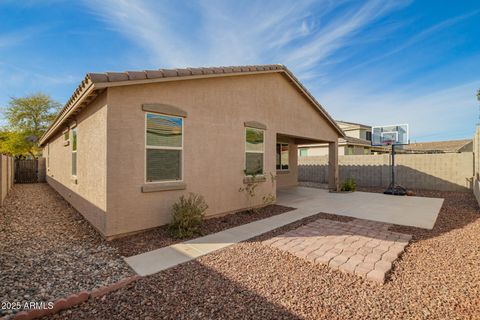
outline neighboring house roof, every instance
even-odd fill
[[[345,136],[342,130],[333,119],[313,96],[300,82],[286,66],[277,64],[272,65],[235,66],[225,67],[192,68],[176,69],[166,69],[120,72],[92,73],[88,73],[63,108],[59,113],[52,124],[40,140],[40,145],[42,145],[56,132],[61,129],[61,126],[101,93],[106,88],[116,86],[130,85],[169,81],[215,77],[242,75],[265,73],[281,73],[287,77],[297,88],[300,92],[304,94],[339,134],[341,137]]]
[[[367,129],[371,129],[371,126],[363,124],[358,123],[350,122],[339,120],[335,120],[340,127],[344,130],[349,130],[362,129],[360,128]]]
[[[472,139],[467,139],[463,140],[438,141],[431,142],[413,143],[403,146],[403,150],[407,151],[424,152],[434,152],[438,153],[447,152],[460,152],[462,148],[466,147],[468,144],[472,143]]]
[[[367,146],[371,146],[371,141],[363,139],[347,136],[340,139],[339,142],[340,145],[354,145]]]
[[[348,136],[344,136],[346,137],[339,138],[339,146],[347,146],[351,145],[369,147],[376,150],[380,151],[380,149],[387,151],[388,151],[385,147],[381,146],[373,146],[371,145],[371,141],[363,139]],[[322,144],[314,144],[302,145],[302,147],[312,148],[319,147],[326,147],[329,145],[324,143]]]

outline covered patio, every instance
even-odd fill
[[[427,229],[432,229],[434,225],[444,200],[437,198],[418,197],[408,196],[394,196],[377,193],[362,192],[342,193],[334,193],[321,189],[296,186],[277,189],[277,204],[294,207],[304,211],[320,212],[345,216],[393,224],[417,227]]]
[[[328,144],[328,153],[329,157],[328,170],[328,189],[334,191],[339,191],[340,186],[339,175],[338,152],[338,138],[334,141],[328,141],[319,139],[315,139],[280,133],[277,133],[276,138],[276,184],[277,190],[285,188],[298,186],[298,150],[299,146],[317,143],[321,143]]]

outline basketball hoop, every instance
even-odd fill
[[[392,161],[391,168],[391,181],[389,186],[384,192],[385,194],[398,195],[406,195],[407,191],[405,188],[395,183],[395,145],[405,145],[409,143],[409,135],[408,124],[402,124],[400,125],[392,125],[372,127],[372,146],[391,146]]]

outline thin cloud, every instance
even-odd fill
[[[436,24],[425,29],[413,36],[409,39],[401,44],[397,47],[383,54],[381,54],[372,59],[371,59],[352,67],[349,71],[353,71],[354,70],[365,66],[374,62],[379,61],[386,58],[398,53],[408,48],[425,40],[432,35],[441,31],[458,23],[474,16],[480,13],[480,9],[475,11],[467,14],[461,15],[451,18],[446,19]]]
[[[427,140],[437,137],[443,138],[450,137],[461,138],[471,136],[474,131],[476,119],[478,118],[478,109],[474,94],[476,88],[480,87],[480,81],[472,81],[461,84],[413,95],[405,89],[400,88],[394,91],[386,92],[371,93],[368,88],[359,86],[341,86],[336,90],[328,92],[322,95],[322,102],[329,111],[329,105],[335,105],[334,118],[375,125],[382,125],[392,123],[410,123],[411,140]],[[458,123],[464,124],[459,128]]]
[[[402,33],[401,29],[415,22],[409,18],[396,19],[394,13],[408,6],[412,1],[387,1],[383,0],[355,1],[218,1],[212,0],[179,2],[140,0],[135,2],[124,0],[85,1],[90,12],[103,21],[108,28],[118,33],[144,50],[142,57],[137,50],[134,59],[140,66],[169,67],[279,63],[287,64],[335,117],[347,120],[377,124],[404,122],[411,123],[413,137],[419,139],[444,132],[467,136],[473,127],[476,109],[471,94],[480,83],[470,82],[468,77],[463,78],[460,86],[454,85],[455,79],[428,84],[424,82],[433,71],[423,74],[417,73],[414,78],[399,84],[398,80],[402,77],[408,78],[413,71],[422,67],[421,56],[411,53],[420,59],[400,60],[390,64],[387,58],[401,52],[405,52],[426,39],[476,15],[479,11],[446,19],[423,30],[395,47],[388,45],[377,51],[374,44]],[[368,45],[368,60],[358,64],[358,47]],[[452,66],[451,61],[441,72],[444,76]],[[372,64],[364,72],[358,70],[368,64]],[[412,90],[415,82],[421,85]],[[458,111],[452,115],[452,106]],[[466,129],[459,133],[459,127]]]
[[[45,27],[33,27],[24,29],[10,32],[4,32],[0,33],[0,50],[9,49],[17,46],[24,43],[30,39],[31,39],[40,33],[45,31],[48,29]]]
[[[386,14],[407,4],[409,2],[369,1],[361,7],[353,9],[346,13],[338,17],[318,31],[313,39],[292,52],[292,53],[286,56],[287,63],[295,66],[300,72],[304,71],[319,62],[327,58],[339,49],[345,46],[350,38],[355,35],[364,28]]]
[[[323,18],[345,4],[341,1],[321,1],[322,10],[314,10],[314,6],[320,2],[308,1],[301,2],[255,1],[241,2],[207,1],[190,2],[175,10],[177,2],[125,1],[106,0],[101,2],[87,1],[90,10],[114,30],[131,39],[150,53],[151,62],[165,66],[185,66],[243,64],[249,64],[273,62],[288,64],[300,77],[304,73],[312,73],[312,66],[320,62],[327,63],[328,58],[337,50],[347,45],[348,39],[373,22],[390,12],[406,5],[409,1],[395,1],[371,0],[359,7],[333,14],[333,18],[325,19],[328,23],[323,22]],[[190,28],[190,34],[184,32],[181,27],[187,20]]]

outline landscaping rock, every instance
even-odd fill
[[[427,230],[393,225],[389,230],[413,235],[412,241],[400,258],[394,263],[385,285],[377,285],[367,280],[341,271],[334,271],[325,265],[312,263],[288,253],[262,244],[263,241],[327,216],[317,215],[278,229],[250,241],[239,244],[139,280],[100,299],[91,300],[77,307],[51,317],[57,319],[254,319],[476,319],[480,313],[480,250],[479,246],[480,222],[480,212],[475,199],[471,193],[427,192],[416,191],[418,195],[444,197],[445,201],[433,230]]]
[[[14,186],[3,207],[0,207],[0,283],[0,302],[19,302],[23,305],[27,302],[50,302],[76,294],[84,290],[90,290],[116,282],[134,273],[117,253],[116,249],[109,245],[87,221],[58,194],[46,184],[18,184]],[[0,316],[21,312],[21,308],[14,310],[0,310]]]

